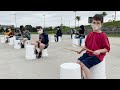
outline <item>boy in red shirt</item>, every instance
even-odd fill
[[[103,22],[103,16],[99,14],[96,14],[93,18],[91,26],[92,26],[93,32],[90,32],[87,36],[86,40],[85,41],[85,47],[81,50],[79,50],[81,51],[77,53],[80,54],[81,52],[86,50],[86,53],[83,54],[83,57],[82,55],[79,59],[78,57],[77,63],[81,65],[82,72],[83,70],[85,74],[87,79],[90,79],[90,68],[93,67],[93,66],[98,64],[102,61],[103,61],[104,56],[105,58],[106,53],[110,51],[110,46],[109,41],[107,36],[103,31],[102,33],[101,29]],[[89,49],[93,51],[94,52],[87,51],[87,49]]]

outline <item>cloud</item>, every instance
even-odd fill
[[[11,25],[11,24],[15,25],[15,15],[13,14],[16,14],[16,19],[18,28],[21,25],[28,25],[37,26],[39,25],[44,26],[44,16],[42,15],[45,15],[45,26],[57,26],[61,24],[62,22],[65,25],[70,26],[74,26],[75,24],[75,12],[71,11],[0,11],[0,24],[5,25]],[[76,15],[81,17],[81,19],[79,23],[84,25],[87,25],[88,23],[88,17],[92,16],[96,14],[98,14],[104,11],[78,11],[77,10]],[[105,21],[107,21],[113,18],[112,16],[114,15],[114,11],[106,11],[108,15],[105,17]],[[120,11],[117,11],[117,20],[119,20],[120,18]],[[77,24],[78,22],[76,21],[76,25],[79,25]]]

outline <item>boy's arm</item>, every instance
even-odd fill
[[[110,51],[110,45],[107,35],[103,34],[102,45],[103,49],[101,49],[94,51],[95,56],[96,55],[99,55],[101,53],[106,53]]]
[[[101,53],[107,53],[108,51],[105,47],[104,49],[100,49],[93,52],[93,54],[98,55]]]
[[[48,35],[45,35],[45,42],[43,43],[48,43],[49,42],[49,38]]]
[[[99,49],[100,51],[100,53],[107,53],[109,51],[105,48],[103,49]]]
[[[99,52],[97,53],[106,53],[110,51],[110,44],[107,36],[105,34],[102,41],[104,42],[102,42],[103,44],[102,43],[103,47],[102,45],[103,49],[96,50]]]

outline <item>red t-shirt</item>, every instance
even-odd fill
[[[110,49],[110,45],[107,35],[103,32],[99,33],[95,32],[90,32],[87,37],[85,42],[85,46],[89,49],[93,51],[101,49],[105,49],[104,48],[108,50],[109,53]],[[107,53],[102,53],[97,56],[95,56],[101,60],[99,61],[102,61],[104,57],[106,54]],[[88,51],[85,52],[88,53],[90,55],[94,55],[94,54]]]

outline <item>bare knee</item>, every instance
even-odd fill
[[[81,61],[80,63],[82,70],[85,66]]]
[[[81,63],[78,59],[75,63],[80,64]]]
[[[35,47],[37,47],[37,43],[31,42],[31,45],[35,45]]]
[[[45,45],[41,43],[40,46],[40,48],[44,48],[45,46]]]

